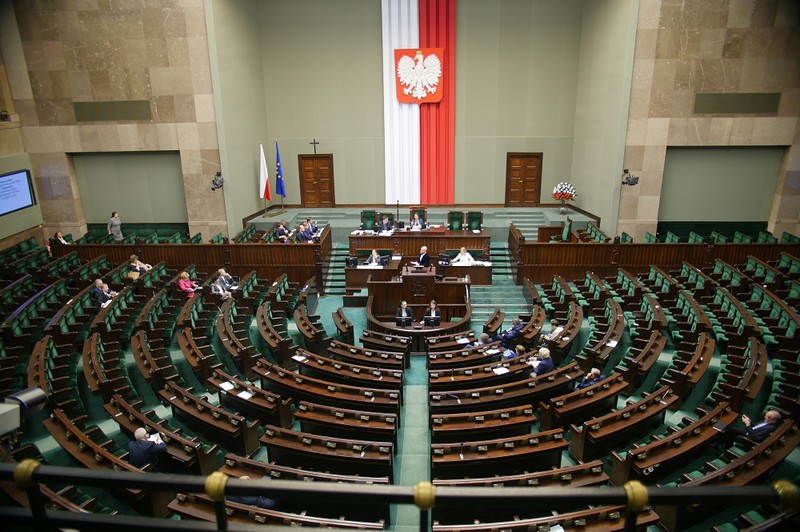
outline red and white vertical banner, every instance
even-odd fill
[[[452,204],[454,200],[455,80],[455,0],[382,0],[385,154],[386,186],[386,203],[422,204]]]

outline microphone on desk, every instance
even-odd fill
[[[366,450],[372,445],[370,443],[363,448],[362,449],[361,454],[360,452],[360,457],[364,457],[365,455]]]
[[[454,380],[454,368],[451,368],[451,380]]]
[[[449,396],[456,399],[458,404],[461,404],[461,401],[459,397],[455,395],[451,394],[446,394]]]
[[[462,461],[464,458],[463,450],[464,446],[464,444],[462,441],[461,444],[460,452],[459,456]]]

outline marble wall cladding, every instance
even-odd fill
[[[42,210],[46,228],[59,227],[74,229],[86,228],[76,179],[68,153],[180,150],[190,225],[227,233],[223,192],[212,193],[206,183],[220,167],[203,0],[159,1],[110,1],[80,0],[49,2],[12,1],[22,53],[11,54],[9,72],[25,75],[25,81],[11,80],[12,95],[22,126],[22,141],[36,167],[36,177],[43,189]],[[121,101],[125,100],[150,100],[151,122],[111,122],[77,123],[73,111],[73,101]],[[0,136],[0,150],[11,142]]]
[[[665,156],[667,146],[791,146],[779,177],[769,227],[779,233],[788,230],[798,234],[800,228],[800,161],[800,120],[800,2],[793,0],[710,0],[686,2],[682,0],[640,0],[624,166],[642,178],[639,187],[621,187],[618,232],[626,231],[640,241],[647,231],[656,232]],[[781,92],[781,100],[777,115],[694,115],[694,99],[697,92]]]

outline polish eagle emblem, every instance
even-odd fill
[[[412,49],[410,50],[396,50],[396,73],[398,98],[402,102],[424,103],[440,101],[442,94],[439,85],[442,75],[441,49]]]

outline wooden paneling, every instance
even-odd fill
[[[191,264],[195,265],[199,274],[210,275],[223,266],[230,273],[241,277],[254,269],[260,278],[274,279],[285,272],[291,282],[304,283],[311,277],[315,277],[318,290],[322,293],[324,286],[322,275],[322,262],[330,252],[332,245],[330,227],[325,227],[321,235],[320,242],[312,244],[305,243],[289,244],[275,243],[227,244],[79,244],[68,246],[68,252],[76,252],[82,261],[87,261],[103,255],[107,255],[109,264],[119,264],[128,261],[132,254],[139,256],[142,261],[152,264],[164,261],[172,268],[182,268]],[[67,248],[56,248],[55,253],[67,253]]]
[[[516,264],[518,285],[528,278],[535,283],[549,283],[556,274],[568,279],[582,278],[588,270],[603,276],[616,275],[618,269],[623,268],[635,274],[647,271],[650,265],[658,265],[667,270],[680,268],[684,261],[700,268],[712,266],[717,258],[731,264],[743,264],[751,254],[765,261],[777,261],[782,251],[797,256],[800,252],[800,245],[775,243],[703,243],[699,244],[679,243],[546,243],[526,242],[517,228],[512,224],[509,231],[509,248],[512,264]]]

